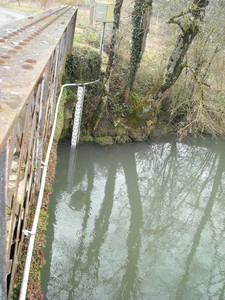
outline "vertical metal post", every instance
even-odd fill
[[[104,21],[103,24],[101,35],[100,43],[100,47],[99,52],[100,50],[100,55],[102,55],[104,47],[104,42],[105,28],[106,23]]]
[[[6,204],[6,195],[7,197],[6,188],[6,175],[7,177],[6,170],[6,146],[0,153],[0,299],[6,299],[6,246],[6,212],[5,208]]]

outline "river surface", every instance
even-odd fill
[[[76,151],[71,150],[69,145],[63,144],[59,145],[58,153],[59,157],[54,184],[54,191],[51,198],[49,209],[50,213],[45,254],[47,263],[42,272],[42,283],[45,299],[54,300],[131,300],[170,300],[225,299],[225,141],[207,139],[196,142],[192,140],[181,143],[173,141],[137,143],[105,147],[89,144],[79,145]]]

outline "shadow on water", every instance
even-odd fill
[[[201,240],[201,236],[205,227],[210,219],[210,217],[213,207],[215,201],[219,191],[219,189],[222,183],[222,176],[225,170],[225,158],[224,154],[220,153],[216,153],[213,162],[213,169],[216,169],[215,174],[213,180],[212,188],[201,219],[195,233],[193,237],[193,242],[189,253],[187,256],[185,264],[185,271],[178,285],[176,296],[175,300],[184,299],[184,293],[186,285],[187,285],[190,273],[190,268],[197,251],[198,251],[199,245]],[[223,299],[224,293],[224,285],[220,292],[216,291],[216,293],[212,296],[215,297],[219,295],[219,299]],[[204,185],[205,187],[208,181],[208,177]],[[208,295],[209,298],[213,295]]]
[[[224,250],[225,218],[224,214],[225,206],[223,197],[225,190],[225,160],[224,153],[225,143],[221,141],[214,142],[209,138],[202,142],[190,141],[182,143],[171,141],[155,143],[141,143],[102,148],[95,145],[80,144],[76,151],[65,145],[59,145],[59,157],[51,202],[49,208],[50,214],[45,255],[47,263],[42,272],[43,289],[46,299],[157,299],[215,299],[222,300],[225,296],[225,273]]]
[[[90,208],[86,210],[84,219],[85,221],[82,225],[82,234],[80,239],[78,243],[79,245],[77,252],[76,258],[74,261],[74,266],[75,266],[73,274],[72,281],[75,287],[79,287],[79,283],[82,282],[82,278],[83,274],[91,273],[93,277],[98,277],[98,272],[100,265],[99,259],[101,246],[103,245],[106,235],[108,230],[111,212],[113,205],[113,201],[115,181],[117,166],[115,162],[112,164],[109,162],[107,179],[105,187],[105,193],[103,201],[98,215],[95,219],[94,224],[94,233],[92,239],[86,247],[84,242],[85,238],[85,234],[87,227]],[[77,296],[74,292],[73,288],[71,288],[69,294],[69,299],[73,299]],[[92,172],[91,180],[93,181],[94,176]]]
[[[138,184],[138,176],[136,168],[136,162],[134,153],[129,153],[121,159],[121,164],[124,170],[128,192],[131,216],[130,217],[130,223],[128,236],[127,241],[127,245],[128,253],[124,268],[125,271],[119,287],[118,292],[117,299],[137,299],[136,292],[139,288],[138,273],[137,275],[138,267],[138,261],[140,256],[141,240],[141,230],[143,221],[142,218],[142,208],[141,197]]]

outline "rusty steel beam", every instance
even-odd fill
[[[59,8],[55,8],[12,23],[0,28],[0,281],[0,299],[10,298],[12,291],[17,267],[24,241],[24,231],[27,227],[27,219],[29,215],[31,204],[36,202],[42,174],[41,164],[44,158],[49,136],[54,118],[55,106],[58,85],[59,85],[67,54],[71,51],[73,40],[77,9],[70,6],[64,6]]]

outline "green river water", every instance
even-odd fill
[[[105,147],[89,144],[80,144],[74,152],[68,144],[60,144],[58,151],[58,162],[54,184],[54,188],[49,207],[49,224],[47,230],[47,243],[45,251],[46,264],[42,272],[42,283],[45,299],[54,300],[131,300],[166,300],[225,299],[225,141],[206,139],[197,141],[191,140],[181,143],[173,141],[135,143]]]

